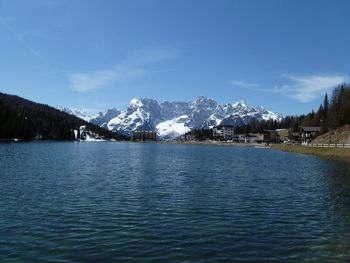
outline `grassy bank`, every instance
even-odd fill
[[[326,158],[333,159],[342,160],[350,162],[350,149],[346,148],[345,149],[341,148],[326,148],[308,147],[300,146],[280,145],[276,145],[272,148],[279,150],[288,152],[292,152],[306,154],[321,156]]]

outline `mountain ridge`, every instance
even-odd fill
[[[90,122],[105,128],[111,131],[121,133],[127,135],[131,135],[134,130],[151,130],[157,132],[158,136],[164,139],[172,139],[181,135],[191,130],[205,128],[211,128],[216,125],[228,125],[241,126],[255,121],[272,120],[280,121],[283,116],[279,113],[267,110],[263,106],[255,107],[251,107],[243,100],[231,103],[220,104],[213,99],[202,96],[188,102],[174,101],[168,101],[158,102],[157,100],[149,98],[135,98],[131,100],[125,110],[109,109],[93,117],[90,117]],[[85,118],[87,116],[81,112],[76,112]]]

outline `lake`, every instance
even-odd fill
[[[233,261],[266,262],[335,261],[350,262],[350,164],[322,159],[317,157],[249,147],[239,147],[196,145],[178,145],[143,143],[68,143],[36,143],[0,144],[0,262],[124,262],[222,262]]]

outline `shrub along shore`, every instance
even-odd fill
[[[348,148],[331,148],[309,147],[302,146],[282,145],[272,145],[273,149],[289,152],[299,153],[313,155],[321,156],[330,159],[342,160],[345,161],[350,162],[350,149]]]

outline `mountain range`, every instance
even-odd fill
[[[263,107],[250,107],[243,101],[239,101],[234,103],[218,104],[215,100],[202,96],[190,102],[171,102],[167,101],[159,103],[157,100],[147,98],[133,99],[130,102],[126,110],[110,109],[95,116],[90,116],[81,109],[58,108],[61,110],[74,115],[101,127],[105,128],[111,131],[121,133],[127,135],[131,135],[134,130],[147,130],[156,131],[159,137],[166,139],[170,139],[175,138],[191,130],[203,128],[210,128],[216,125],[228,125],[241,126],[255,121],[270,120],[270,119],[279,121],[283,118],[281,114],[267,110]]]

